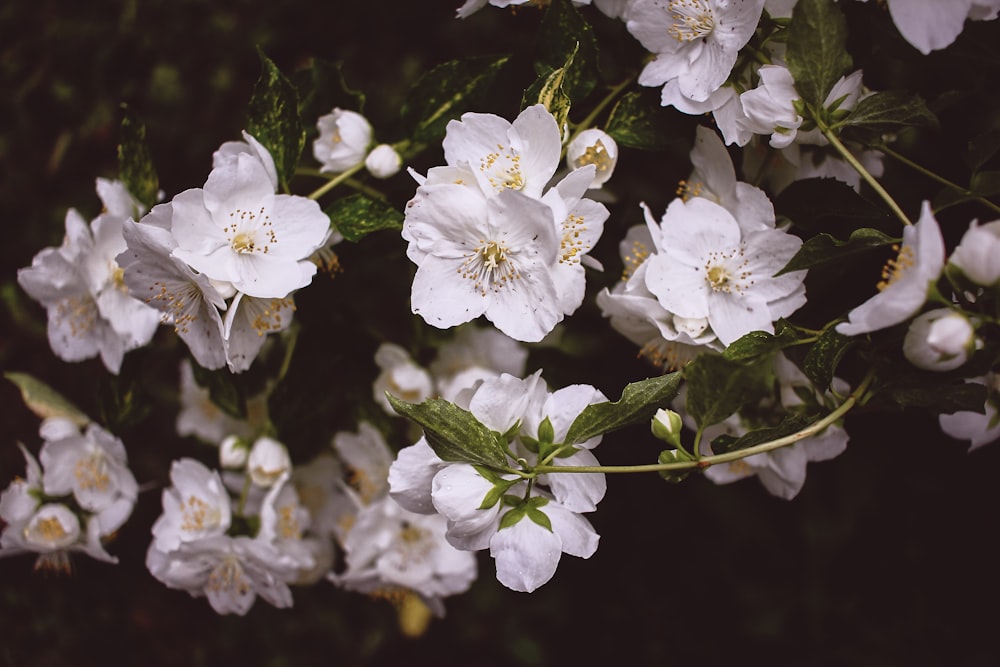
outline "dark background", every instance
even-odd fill
[[[170,460],[183,456],[213,457],[203,446],[171,435],[176,407],[159,387],[172,386],[181,349],[161,330],[156,350],[129,353],[120,378],[110,379],[98,360],[69,365],[53,357],[45,340],[45,312],[18,290],[14,276],[42,247],[60,244],[66,208],[76,207],[89,219],[99,211],[93,178],[115,176],[117,135],[123,101],[146,123],[148,140],[166,196],[203,184],[217,145],[238,138],[259,68],[257,45],[287,74],[308,66],[311,57],[343,62],[346,82],[367,95],[366,112],[380,139],[394,141],[399,108],[418,74],[445,60],[471,55],[514,53],[484,109],[513,118],[532,73],[538,11],[485,9],[466,21],[454,20],[455,2],[258,2],[37,0],[0,6],[0,296],[0,369],[28,372],[58,388],[91,415],[116,415],[137,478],[150,486],[110,549],[122,562],[114,567],[79,557],[70,576],[33,573],[29,555],[0,560],[0,663],[7,665],[172,664],[352,665],[381,664],[570,665],[624,660],[632,664],[913,665],[996,665],[1000,576],[997,572],[998,444],[968,456],[965,444],[941,436],[931,410],[851,415],[849,450],[835,461],[811,465],[805,490],[791,503],[771,497],[753,479],[722,488],[696,477],[672,486],[654,475],[610,477],[608,496],[591,518],[603,542],[590,562],[566,556],[553,580],[531,595],[513,593],[495,582],[490,557],[480,553],[481,576],[470,593],[447,600],[448,615],[415,641],[399,634],[393,607],[325,584],[294,590],[295,608],[277,611],[260,599],[246,618],[218,617],[204,600],[162,587],[145,569],[144,558]],[[304,336],[292,376],[313,399],[305,407],[292,396],[276,419],[287,425],[289,446],[303,459],[327,443],[329,431],[353,428],[361,400],[349,379],[375,375],[372,353],[379,342],[413,330],[401,288],[376,304],[358,295],[375,281],[407,280],[411,270],[397,234],[379,233],[359,245],[337,249],[346,270],[334,280],[320,277],[298,300]],[[850,3],[851,51],[873,88],[903,87],[921,91],[942,118],[942,129],[901,136],[902,148],[956,180],[969,179],[961,152],[973,136],[997,128],[997,23],[973,25],[949,52],[924,58],[901,42],[879,7]],[[610,269],[589,290],[614,282],[618,239],[639,220],[639,200],[661,212],[689,168],[685,158],[696,119],[676,117],[676,146],[656,155],[625,149],[612,188],[619,195],[597,254]],[[559,350],[535,350],[530,362],[555,385],[581,381],[596,384],[610,396],[651,371],[602,321],[591,296],[569,326],[587,333]],[[37,421],[9,383],[0,384],[0,485],[24,471],[16,441],[38,453]],[[620,25],[586,9],[602,41],[604,77],[612,84],[638,65],[642,54]],[[610,435],[596,452],[604,464],[652,461],[658,448],[643,428]],[[909,212],[939,188],[891,165],[885,180]],[[398,206],[412,196],[413,184],[402,174],[383,185]],[[442,160],[433,150],[416,162],[421,170]],[[959,207],[948,214],[965,221],[982,211]],[[296,192],[309,192],[315,182],[294,181]],[[348,325],[373,321],[366,332]]]

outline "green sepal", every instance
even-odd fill
[[[661,106],[658,91],[629,92],[621,98],[611,111],[604,129],[619,145],[650,151],[661,151],[677,141],[668,110]]]
[[[412,420],[423,428],[428,443],[441,460],[477,464],[501,470],[508,470],[507,458],[498,434],[486,427],[469,412],[446,400],[435,398],[416,404],[405,402],[387,393],[387,399],[397,413]]]
[[[754,363],[745,363],[731,360],[721,355],[702,354],[685,367],[683,373],[687,383],[686,410],[701,428],[722,421],[745,405],[757,402],[770,391],[772,378],[770,357],[763,358]]]
[[[570,444],[581,443],[594,437],[635,423],[648,422],[658,409],[668,404],[677,394],[681,378],[680,372],[665,375],[631,383],[624,388],[620,400],[616,402],[604,402],[588,405],[574,421],[568,430],[565,443]]]
[[[551,532],[552,532],[552,525],[549,517],[544,512],[529,504],[526,513],[527,517],[533,522]]]
[[[576,7],[568,0],[552,0],[540,25],[539,38],[540,58],[535,70],[540,74],[559,68],[565,69],[561,84],[562,91],[574,102],[584,99],[593,89],[600,76],[598,65],[599,56],[597,40],[590,25]]]
[[[837,367],[844,354],[857,340],[853,337],[845,336],[838,333],[832,325],[822,333],[808,351],[803,362],[802,370],[819,392],[825,392],[830,385]]]
[[[838,79],[852,67],[852,60],[846,49],[847,29],[846,20],[838,4],[829,0],[799,0],[793,10],[792,18],[787,27],[787,45],[786,62],[794,80],[795,88],[803,100],[816,111],[821,110],[827,96]]]
[[[713,454],[722,454],[744,449],[796,433],[816,421],[819,415],[809,415],[801,413],[786,415],[778,425],[753,430],[739,437],[724,435],[718,437],[712,441],[711,446]]]
[[[875,229],[863,228],[852,231],[847,241],[841,241],[828,234],[820,234],[807,240],[790,260],[776,275],[777,276],[794,271],[807,269],[835,262],[842,263],[857,255],[865,253],[873,249],[892,245],[901,242],[898,238],[891,237]]]
[[[879,135],[883,133],[897,131],[905,127],[917,126],[922,127],[937,127],[939,123],[938,118],[927,106],[925,101],[917,94],[907,91],[885,91],[873,94],[860,100],[848,116],[838,123],[837,127],[863,128]]]
[[[498,530],[502,530],[516,525],[520,520],[524,518],[527,512],[526,506],[521,504],[505,512],[501,517]]]
[[[483,56],[451,61],[438,65],[423,75],[412,88],[401,110],[403,125],[409,129],[413,142],[424,143],[435,141],[444,136],[447,123],[477,105],[510,56]]]
[[[29,374],[17,372],[5,372],[4,377],[18,388],[27,407],[38,416],[43,419],[56,417],[68,419],[81,428],[85,426],[91,421],[89,417],[67,399],[48,385]]]
[[[126,104],[121,104],[124,114],[121,122],[118,149],[119,177],[132,197],[148,210],[156,203],[159,190],[159,181],[146,140],[146,128]]]
[[[329,217],[334,228],[341,233],[346,240],[353,242],[359,241],[371,232],[388,229],[393,230],[402,230],[403,214],[386,201],[377,200],[359,192],[333,201],[324,211]]]
[[[571,99],[566,93],[563,87],[567,73],[572,63],[575,51],[569,55],[565,64],[561,67],[543,72],[539,78],[523,93],[521,106],[522,110],[536,104],[542,104],[554,117],[561,134],[567,126]]]
[[[547,415],[538,427],[538,441],[544,443],[553,443],[555,434],[554,432],[554,428],[551,421]]]
[[[266,55],[258,49],[262,68],[260,77],[254,89],[248,108],[247,131],[268,150],[274,162],[281,190],[288,191],[288,182],[292,177],[305,144],[305,133],[299,114],[299,100],[297,90]]]
[[[505,480],[498,478],[494,483],[494,485],[484,497],[483,501],[477,509],[485,510],[493,507],[499,503],[504,498],[507,491],[521,480],[517,479],[511,480]],[[477,472],[483,469],[481,466],[476,466]]]
[[[678,449],[667,449],[660,452],[658,459],[658,463],[663,464],[667,464],[690,461],[691,459]],[[679,483],[688,477],[692,471],[691,469],[685,469],[683,470],[662,470],[658,472],[661,478],[670,483]]]
[[[529,436],[522,435],[520,438],[521,443],[531,452],[537,455],[540,449],[540,445],[539,441]]]

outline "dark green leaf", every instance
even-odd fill
[[[916,94],[906,91],[886,91],[876,93],[860,100],[851,112],[839,125],[853,127],[862,127],[879,133],[897,131],[903,127],[916,126],[938,126],[938,119],[927,106],[925,101]]]
[[[119,144],[117,148],[120,178],[131,195],[148,210],[156,203],[159,189],[158,178],[146,140],[146,130],[144,125],[126,105],[122,105],[124,112],[120,130]]]
[[[756,401],[770,390],[770,360],[763,360],[759,363],[748,365],[728,359],[720,355],[703,354],[686,366],[683,371],[687,384],[686,408],[698,425],[704,427],[724,420],[743,406]]]
[[[806,375],[814,384],[818,391],[825,392],[830,385],[837,367],[846,350],[857,340],[853,337],[849,337],[838,333],[833,326],[820,335],[815,344],[812,345],[805,357],[803,364],[803,370]]]
[[[15,385],[20,391],[23,399],[28,408],[38,416],[42,418],[57,417],[68,419],[81,428],[90,422],[89,417],[67,399],[48,385],[28,374],[16,372],[5,372],[4,377]]]
[[[650,420],[659,408],[665,407],[677,394],[680,381],[680,372],[675,372],[667,375],[651,378],[630,384],[626,386],[619,401],[598,403],[587,406],[575,420],[568,430],[565,443],[572,444],[583,442],[593,437],[633,424]]]
[[[749,432],[738,438],[726,435],[717,437],[711,444],[713,454],[722,454],[747,448],[793,434],[816,421],[816,417],[802,414],[794,414],[786,416],[777,426],[758,429]]]
[[[879,393],[900,408],[924,408],[943,413],[951,413],[959,411],[983,412],[988,395],[987,386],[976,383],[966,383],[960,379],[948,384],[942,382],[939,374],[907,374],[894,377]]]
[[[274,162],[281,188],[287,191],[287,185],[294,172],[305,143],[305,131],[299,118],[299,101],[296,89],[264,53],[260,51],[262,70],[249,104],[247,126],[247,131],[269,151]]]
[[[365,96],[361,91],[352,89],[347,85],[342,70],[343,62],[332,63],[321,59],[314,59],[311,67],[295,72],[293,78],[300,98],[300,116],[303,127],[314,128],[319,117],[329,113],[335,108],[351,109],[363,113]]]
[[[195,363],[191,363],[195,380],[198,385],[208,389],[211,401],[226,413],[234,418],[243,419],[247,418],[246,394],[235,377],[227,370],[208,370]]]
[[[1000,150],[1000,130],[990,130],[972,139],[969,143],[966,159],[968,166],[974,171],[979,169],[997,154]]]
[[[605,130],[619,145],[651,151],[664,150],[675,140],[667,110],[660,105],[659,93],[644,91],[642,92],[631,92],[623,96],[610,113]]]
[[[403,123],[411,130],[413,140],[417,142],[436,140],[443,136],[448,122],[476,106],[485,94],[501,68],[510,56],[482,56],[446,62],[429,71],[415,84],[402,108]]]
[[[943,189],[933,200],[933,207],[936,212],[954,205],[982,198],[990,198],[1000,195],[1000,171],[981,171],[974,174],[968,192],[963,192],[950,188]]]
[[[422,427],[427,441],[438,457],[446,461],[464,462],[502,469],[507,469],[507,457],[500,443],[498,435],[486,427],[468,411],[442,399],[430,399],[419,404],[407,403],[387,393],[387,398],[395,411],[402,416],[410,419]]]
[[[585,98],[593,89],[600,76],[598,65],[598,45],[591,26],[569,0],[553,0],[545,14],[540,27],[539,45],[540,61],[536,69],[541,74],[547,71],[565,67],[565,74],[561,85],[562,89],[572,102],[577,102]]]
[[[872,249],[892,245],[899,242],[897,238],[890,237],[875,229],[864,228],[853,231],[847,241],[840,241],[828,234],[820,234],[806,241],[795,255],[776,275],[780,275],[793,271],[807,269],[832,262],[842,262],[849,258]]]
[[[334,227],[349,241],[356,242],[371,232],[386,229],[402,229],[403,214],[386,202],[373,199],[361,193],[356,193],[332,202],[325,211]]]
[[[762,331],[753,331],[736,340],[727,347],[723,354],[726,359],[743,363],[761,361],[764,357],[796,343],[800,338],[792,327],[785,326],[777,335]]]
[[[532,84],[525,92],[522,98],[522,109],[541,103],[555,118],[558,127],[563,128],[567,126],[571,100],[564,92],[563,85],[567,68],[572,61],[572,55],[565,66],[543,75]]]
[[[860,227],[871,226],[872,222],[887,215],[881,208],[865,199],[847,184],[832,178],[812,178],[793,182],[774,200],[775,212],[789,218],[797,228],[813,232],[820,232],[836,229],[843,234]]]
[[[787,30],[787,47],[786,62],[795,82],[795,87],[803,100],[817,110],[821,109],[827,96],[838,79],[851,68],[852,62],[845,45],[847,36],[846,20],[838,4],[830,0],[799,0],[795,6]]]

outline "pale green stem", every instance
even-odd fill
[[[817,126],[833,146],[844,158],[879,195],[886,203],[897,217],[906,225],[913,224],[891,196],[874,177],[844,145],[830,128],[825,125],[821,120],[817,120]]]
[[[338,174],[332,178],[326,183],[307,196],[309,199],[316,200],[337,186],[343,183],[352,177],[357,172],[364,168],[364,164],[362,162],[345,171]]]
[[[577,128],[566,143],[567,145],[581,133],[592,126],[596,119],[611,102],[615,100],[618,96],[626,87],[632,83],[633,78],[629,78],[624,81],[614,86],[609,92],[581,122],[577,124]]]
[[[873,147],[907,166],[919,172],[943,185],[956,191],[965,196],[972,198],[995,211],[1000,213],[1000,206],[990,201],[986,198],[943,177],[916,163],[883,144],[881,144]]]
[[[872,379],[870,374],[849,397],[837,408],[825,417],[793,434],[754,446],[723,454],[703,457],[696,461],[688,461],[664,464],[627,465],[621,466],[536,466],[533,471],[538,474],[561,473],[621,473],[654,472],[701,469],[746,458],[753,455],[767,452],[794,444],[804,439],[815,435],[839,420],[857,404],[859,400],[867,391]]]

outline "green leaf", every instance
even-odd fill
[[[572,53],[566,65],[541,76],[523,93],[521,109],[537,104],[541,104],[554,116],[560,131],[567,126],[571,101],[568,95],[563,91],[563,84],[568,67],[572,60]]]
[[[704,427],[724,420],[743,406],[756,401],[770,389],[770,359],[763,359],[758,363],[746,364],[728,359],[721,355],[703,354],[687,365],[683,371],[687,384],[686,409],[699,426]]]
[[[984,165],[1000,151],[1000,130],[990,130],[970,140],[966,157],[966,161],[969,167],[974,171],[978,170]]]
[[[842,335],[837,332],[833,326],[822,333],[806,354],[803,364],[803,370],[806,375],[813,383],[819,392],[825,392],[830,385],[839,362],[849,347],[856,343],[856,338]]]
[[[854,256],[867,252],[872,249],[899,243],[899,239],[890,237],[875,229],[865,228],[853,231],[847,241],[840,241],[828,234],[820,234],[806,241],[788,263],[776,275],[780,275],[793,271],[807,269],[833,262],[843,262]]]
[[[133,198],[148,210],[156,203],[159,189],[159,181],[146,140],[146,129],[144,125],[127,106],[123,104],[124,115],[121,123],[119,143],[117,148],[120,178]]]
[[[746,334],[729,345],[722,355],[727,359],[743,363],[755,362],[780,350],[797,343],[799,337],[794,329],[786,325],[781,329],[777,335],[762,331],[754,331]]]
[[[961,411],[982,412],[988,396],[988,388],[982,384],[965,382],[961,379],[957,379],[950,383],[943,382],[940,374],[922,373],[904,373],[893,377],[880,389],[879,399],[887,399],[900,408],[925,408],[941,413],[951,413]]]
[[[418,404],[410,404],[387,393],[387,398],[395,411],[402,416],[410,419],[422,427],[428,443],[437,455],[445,461],[464,462],[502,469],[508,469],[507,457],[499,440],[499,436],[484,425],[469,412],[444,399],[430,399]]]
[[[827,96],[838,79],[852,67],[852,61],[846,49],[847,28],[845,18],[838,4],[830,0],[799,0],[795,6],[787,30],[787,46],[786,61],[795,83],[795,87],[802,99],[816,110],[822,109]]]
[[[654,91],[629,92],[621,98],[612,110],[606,124],[605,131],[620,145],[650,151],[659,151],[665,149],[676,141],[676,135],[671,129],[671,119],[667,110],[660,105],[659,93]]]
[[[630,384],[626,386],[619,401],[598,403],[587,406],[574,421],[567,432],[565,443],[570,444],[580,443],[599,435],[633,424],[651,420],[657,409],[664,407],[676,396],[681,378],[679,371],[667,375],[651,378]]]
[[[246,400],[246,393],[232,374],[227,370],[209,370],[193,362],[191,365],[196,383],[200,386],[208,389],[210,400],[227,414],[237,419],[246,419],[247,415]]]
[[[777,426],[756,429],[747,433],[740,437],[725,435],[717,437],[711,444],[713,454],[723,454],[744,449],[793,434],[808,426],[816,420],[816,416],[809,416],[802,414],[787,415]]]
[[[600,77],[598,62],[599,57],[597,40],[590,25],[570,0],[552,0],[541,23],[539,37],[540,60],[535,70],[541,74],[559,68],[566,69],[560,86],[571,101],[576,102],[585,98],[593,89]]]
[[[17,372],[5,372],[4,377],[11,382],[20,390],[23,400],[30,410],[43,419],[53,417],[59,417],[68,419],[81,428],[85,426],[92,420],[78,408],[48,385],[28,374]]]
[[[509,56],[482,56],[459,60],[455,60],[444,63],[427,72],[412,88],[402,108],[403,125],[411,129],[412,139],[417,142],[430,142],[444,136],[447,124],[451,120],[478,105]]]
[[[325,211],[334,226],[348,241],[357,242],[371,232],[387,229],[398,230],[402,228],[403,214],[387,202],[373,199],[359,192],[332,202]]]
[[[836,126],[860,127],[879,133],[897,131],[902,128],[912,126],[933,127],[938,125],[938,119],[930,110],[922,98],[910,91],[886,91],[873,94],[860,100],[856,106],[844,120]]]
[[[293,175],[305,143],[305,132],[299,116],[299,101],[296,89],[265,54],[259,50],[262,67],[261,75],[254,89],[248,108],[247,131],[269,151],[274,162],[281,188],[287,191],[288,182]]]
[[[973,201],[982,198],[990,198],[1000,195],[1000,171],[981,171],[973,174],[969,188],[969,192],[961,192],[951,188],[944,188],[933,200],[933,209],[937,212],[951,206],[969,201]]]

